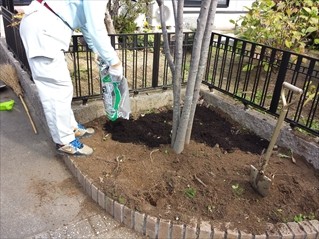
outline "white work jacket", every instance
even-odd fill
[[[42,4],[35,0],[33,0],[25,11],[25,15],[20,26],[20,33],[26,47],[26,51],[28,58],[39,56],[54,58],[58,51],[68,49],[73,30],[80,29],[89,47],[103,59],[108,65],[113,65],[119,62],[117,54],[112,46],[104,23],[105,13],[107,1],[105,0],[47,0],[46,2],[54,12],[60,16],[66,22],[64,22]]]

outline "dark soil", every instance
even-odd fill
[[[186,223],[193,218],[211,221],[213,225],[221,225],[232,229],[236,228],[248,233],[261,234],[266,230],[266,223],[274,223],[313,219],[319,220],[319,172],[313,169],[302,157],[293,154],[288,150],[280,148],[274,151],[266,171],[272,180],[272,185],[269,195],[265,197],[260,196],[252,187],[249,181],[250,165],[260,168],[262,161],[262,151],[268,147],[268,141],[261,139],[239,125],[231,121],[221,113],[203,106],[197,106],[191,142],[181,154],[175,154],[170,147],[170,138],[172,114],[172,110],[162,109],[133,119],[110,122],[104,117],[99,118],[85,125],[95,128],[96,134],[81,141],[96,149],[92,156],[83,158],[77,157],[73,158],[82,172],[94,180],[94,184],[98,186],[106,195],[131,208],[150,215],[171,220],[180,223]]]

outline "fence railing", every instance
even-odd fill
[[[274,48],[238,39],[233,37],[212,33],[211,43],[209,55],[209,60],[205,80],[202,82],[211,88],[232,96],[243,102],[244,104],[251,105],[274,115],[278,115],[280,108],[280,95],[282,84],[285,81],[303,89],[304,93],[289,109],[286,119],[293,126],[298,126],[305,129],[307,128],[317,136],[319,132],[319,59]],[[287,98],[289,102],[295,101],[296,96],[293,92],[289,92]]]
[[[19,30],[17,26],[12,26],[12,25],[15,21],[13,18],[13,13],[7,9],[13,8],[12,1],[6,1],[9,2],[7,6],[5,5],[1,7],[1,13],[2,15],[5,34],[6,42],[9,48],[13,54],[16,59],[20,61],[21,65],[21,67],[25,70],[31,75],[30,69],[29,66],[24,48],[22,42],[19,32]]]
[[[274,48],[216,33],[212,33],[205,77],[202,82],[212,90],[216,90],[231,96],[242,102],[247,106],[252,106],[267,113],[278,116],[281,105],[280,100],[280,94],[282,83],[286,81],[302,89],[305,93],[296,99],[296,95],[290,91],[287,96],[288,102],[297,100],[295,104],[290,107],[285,120],[294,127],[296,126],[314,135],[319,136],[319,59]],[[117,51],[124,65],[124,74],[128,80],[130,91],[135,94],[142,91],[148,91],[160,88],[164,90],[172,86],[172,76],[165,58],[163,46],[163,37],[161,33],[140,33],[136,34],[124,34],[110,35],[112,44]],[[86,101],[93,98],[101,98],[101,91],[98,66],[93,62],[94,56],[79,33],[72,36],[69,50],[65,53],[74,85],[74,100],[81,100]],[[30,72],[17,27],[7,27],[13,21],[9,11],[3,10],[7,44],[25,69]],[[189,71],[194,35],[192,31],[184,33],[182,78],[186,84]],[[169,32],[169,42],[172,53],[174,49],[174,34]]]

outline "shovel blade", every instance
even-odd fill
[[[252,165],[250,165],[251,169],[250,176],[250,182],[252,186],[258,193],[264,197],[268,195],[269,193],[270,188],[271,184],[271,179],[266,176],[262,174]]]

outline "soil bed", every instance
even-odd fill
[[[262,162],[261,152],[268,147],[268,141],[262,139],[231,121],[223,114],[215,109],[210,109],[204,106],[197,106],[191,142],[181,154],[177,155],[170,149],[170,139],[172,111],[165,108],[127,120],[119,120],[115,122],[110,122],[103,116],[85,125],[95,127],[96,133],[92,137],[81,140],[96,150],[91,157],[73,157],[81,171],[90,177],[98,187],[109,197],[133,209],[156,217],[168,219],[180,223],[187,223],[193,218],[211,221],[213,225],[219,225],[223,228],[238,229],[247,233],[262,234],[266,229],[266,223],[287,222],[304,219],[319,219],[319,172],[312,167],[301,157],[294,154],[292,159],[290,150],[278,148],[272,155],[267,170],[273,182],[270,193],[267,197],[262,197],[253,190],[249,182],[250,164],[259,168]]]

